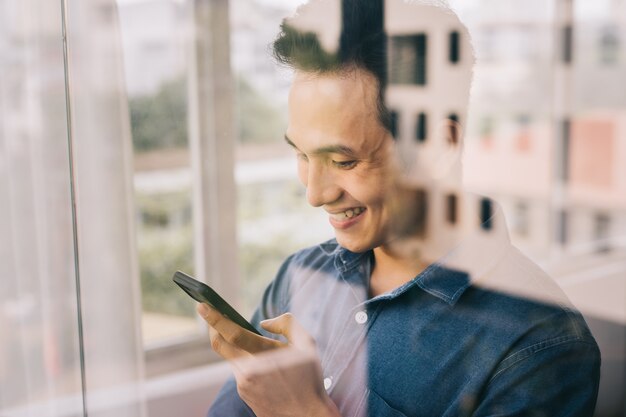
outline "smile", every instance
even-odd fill
[[[329,213],[329,220],[332,226],[336,229],[341,229],[341,230],[349,228],[360,221],[366,209],[362,207],[357,207],[355,208],[351,208],[339,213]]]
[[[361,207],[355,207],[357,208],[352,208],[342,212],[333,214],[330,214],[330,216],[333,220],[340,221],[344,221],[356,217],[360,214],[365,211],[365,208]]]

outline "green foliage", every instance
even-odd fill
[[[134,147],[137,152],[143,152],[155,149],[166,148],[184,147],[187,143],[187,103],[186,80],[183,78],[169,82],[164,83],[159,91],[153,96],[142,96],[129,99],[131,125]]]
[[[145,241],[139,245],[139,257],[141,268],[141,284],[144,310],[179,315],[193,316],[195,305],[190,298],[179,289],[172,281],[172,276],[175,271],[180,269],[190,274],[194,274],[193,261],[193,252],[191,228],[189,227],[182,231],[171,233],[164,231],[150,231],[147,235]]]
[[[132,136],[135,150],[140,153],[157,149],[186,147],[188,141],[187,118],[187,90],[185,77],[164,84],[155,95],[135,97],[129,100]],[[286,121],[285,117],[276,107],[260,94],[243,77],[237,77],[235,101],[237,136],[241,143],[268,143],[282,140]]]
[[[138,236],[138,246],[143,306],[143,310],[180,315],[194,315],[194,304],[172,281],[172,274],[179,269],[191,274],[194,272],[193,257],[193,243],[192,228],[189,216],[180,217],[180,213],[188,213],[190,202],[189,190],[179,192],[156,195],[138,195],[136,199],[138,209],[143,220]],[[172,219],[179,217],[179,223],[173,223]]]
[[[254,89],[244,77],[238,77],[237,81],[236,106],[237,136],[241,143],[266,143],[282,141],[283,139],[286,123],[286,119],[276,107]]]

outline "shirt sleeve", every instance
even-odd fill
[[[473,417],[500,416],[520,416],[580,417],[593,416],[598,391],[600,367],[600,352],[594,340],[560,337],[533,345],[515,353],[504,360],[490,381],[475,411]]]
[[[288,270],[293,256],[292,254],[283,264],[279,270],[275,279],[266,289],[264,293],[260,304],[257,308],[251,320],[251,324],[259,330],[263,335],[277,339],[276,335],[267,332],[260,327],[260,322],[266,319],[273,318],[282,314],[288,311],[288,296],[289,292],[288,283]],[[256,415],[239,396],[234,378],[230,377],[218,394],[208,412],[207,417],[252,417]]]

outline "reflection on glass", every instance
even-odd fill
[[[34,1],[2,0],[0,6],[0,165],[0,416],[25,415],[57,416],[81,413],[83,408],[76,294],[76,279],[69,167],[66,104],[62,46],[58,41],[61,37],[61,15],[59,5]]]

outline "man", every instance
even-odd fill
[[[285,138],[298,157],[298,176],[306,188],[308,202],[327,211],[337,238],[289,256],[266,291],[252,323],[264,330],[263,338],[241,329],[204,304],[197,309],[209,324],[213,349],[233,364],[234,378],[225,385],[209,412],[209,416],[533,416],[589,416],[593,414],[599,379],[599,350],[585,323],[551,279],[510,245],[501,213],[491,201],[463,193],[460,186],[461,128],[471,75],[469,38],[464,35],[465,67],[456,68],[450,85],[463,86],[462,90],[435,90],[450,86],[440,82],[428,85],[427,103],[445,102],[456,109],[455,118],[446,114],[421,146],[406,145],[398,119],[388,108],[410,107],[410,96],[425,93],[424,38],[405,29],[421,21],[434,29],[450,26],[467,35],[457,18],[447,10],[420,2],[361,0],[344,0],[339,8],[330,1],[312,1],[285,23],[273,49],[278,59],[296,70],[289,98],[289,122]],[[333,26],[333,11],[339,11],[341,25]],[[334,45],[328,32],[340,35]]]

